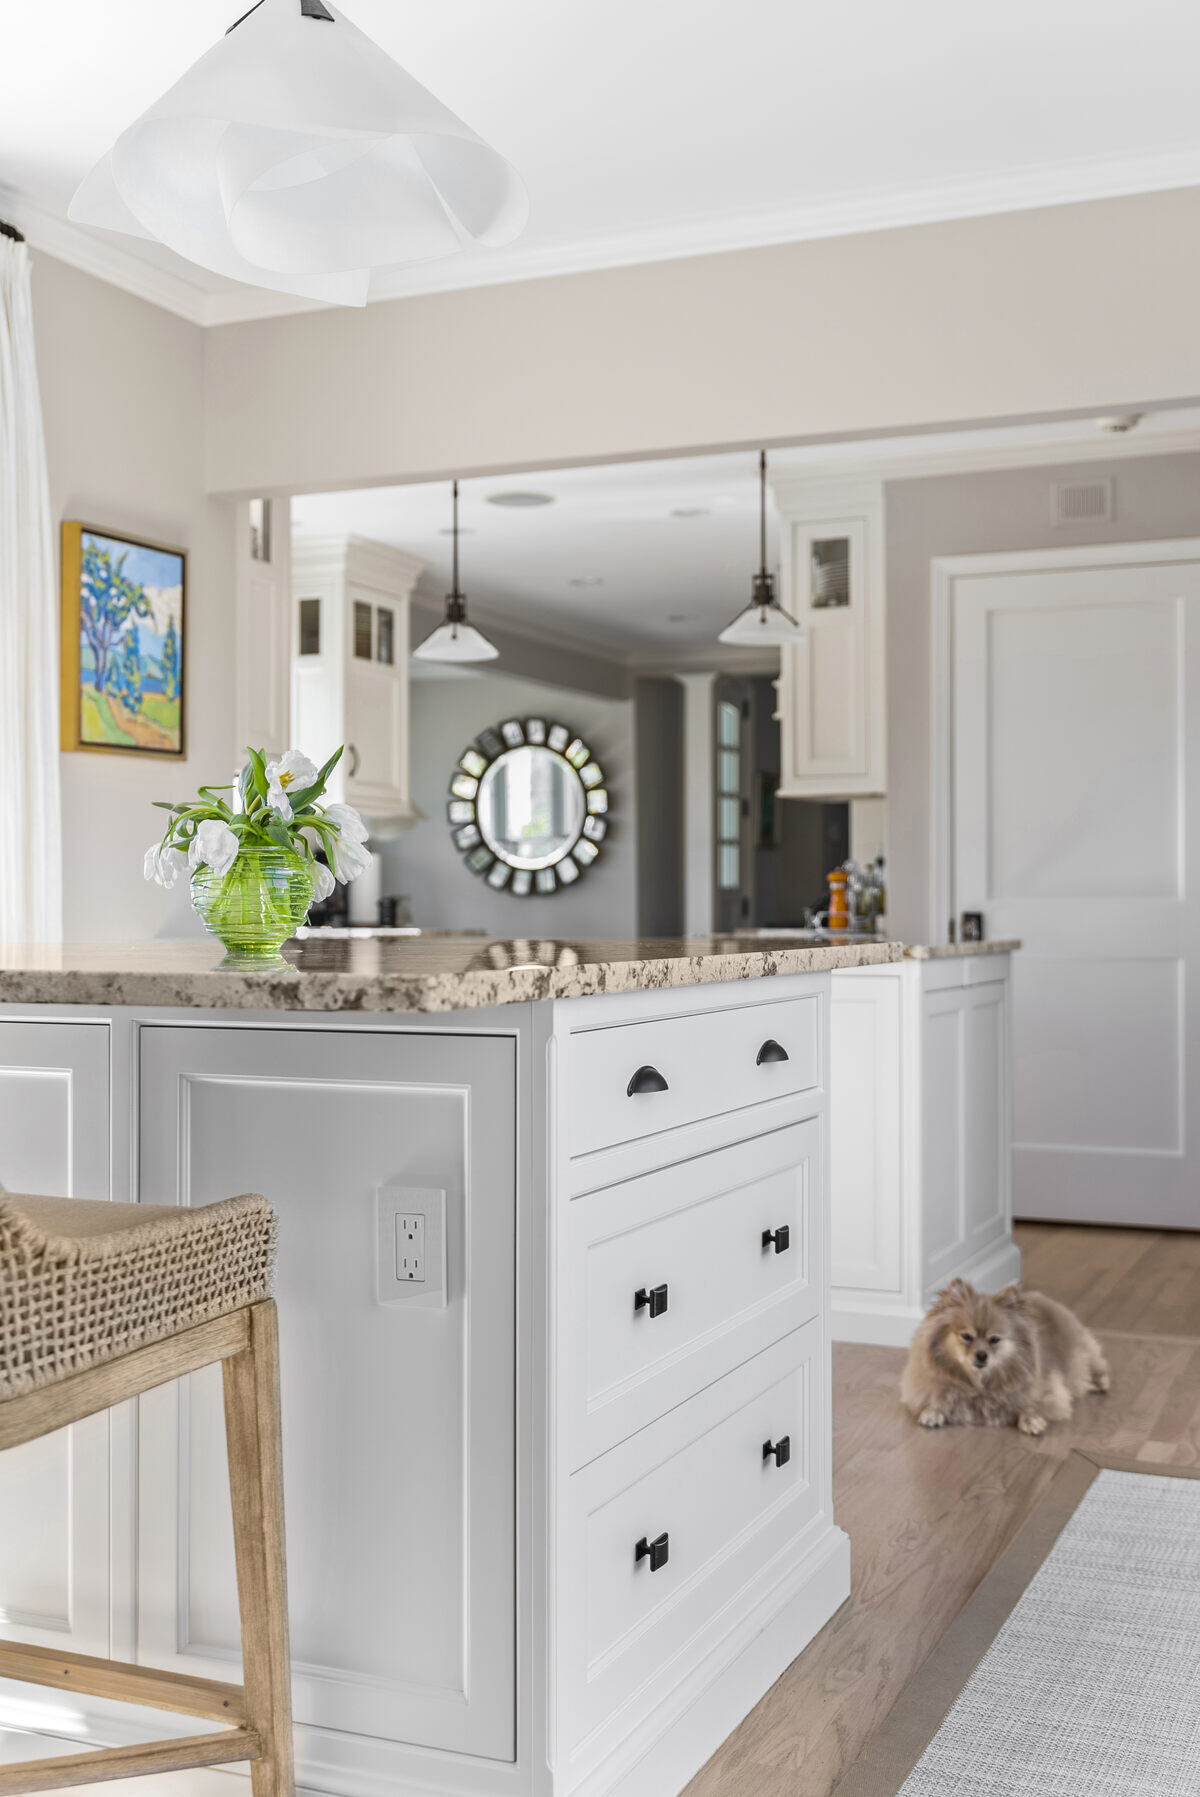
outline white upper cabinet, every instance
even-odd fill
[[[805,628],[805,642],[782,649],[778,707],[781,725],[781,797],[840,798],[884,794],[886,787],[885,611],[883,497],[879,482],[824,484],[776,480],[774,490],[781,523],[781,597],[783,605]]]
[[[292,587],[295,611],[291,733],[295,743],[320,764],[342,742],[347,750],[330,786],[336,796],[355,806],[377,828],[410,822],[418,815],[410,798],[409,755],[409,621],[411,593],[425,564],[402,551],[350,535],[296,540],[293,551]]]

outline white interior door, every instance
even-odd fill
[[[1019,1217],[1200,1228],[1200,1000],[1200,910],[1188,861],[1200,848],[1200,543],[983,559],[953,564],[951,595],[953,694],[953,874],[955,910],[983,912],[988,937],[1020,937],[1026,947],[1014,960],[1014,1211]]]

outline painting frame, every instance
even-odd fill
[[[60,744],[62,751],[148,757],[158,760],[185,760],[187,753],[188,623],[188,551],[178,546],[131,534],[127,531],[67,519],[61,525],[61,579]],[[170,734],[177,739],[170,747],[154,742],[93,741],[85,732],[83,716],[85,677],[81,623],[83,571],[85,540],[92,538],[134,554],[169,557],[178,563],[178,725]]]

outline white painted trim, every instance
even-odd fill
[[[819,197],[797,205],[673,224],[648,224],[629,231],[602,234],[568,244],[518,246],[502,252],[475,251],[412,268],[384,271],[373,282],[371,302],[568,275],[1049,207],[1200,185],[1200,154],[1192,149],[1151,151],[1143,156],[1070,160],[1053,167],[1011,169],[998,174],[962,176],[909,189],[882,188],[856,193]],[[184,276],[152,267],[114,235],[111,242],[16,196],[5,204],[33,246],[202,324],[219,325],[319,309],[320,303],[251,287],[227,286],[213,292]]]
[[[954,583],[958,578],[998,576],[1022,573],[1200,562],[1200,538],[1076,546],[1039,550],[936,557],[931,562],[931,729],[929,779],[930,850],[929,942],[946,940],[948,919],[955,914],[953,784],[953,611]]]
[[[96,233],[62,219],[16,196],[4,200],[5,215],[22,232],[33,250],[41,252],[201,326],[208,324],[206,291],[182,275],[157,266],[138,253],[124,247],[126,240],[117,235]]]

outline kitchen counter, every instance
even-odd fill
[[[998,940],[970,941],[929,945],[905,945],[903,952],[905,957],[912,960],[925,961],[1004,955],[1019,951],[1023,945],[1019,939],[996,939]]]
[[[288,1012],[443,1013],[515,1003],[587,997],[817,973],[898,961],[903,953],[900,945],[870,942],[829,945],[745,940],[737,937],[584,941],[411,938],[311,938],[284,949],[295,973],[245,973],[218,969],[223,950],[214,942],[160,942],[132,945],[34,945],[0,949],[0,1003],[195,1008]]]

